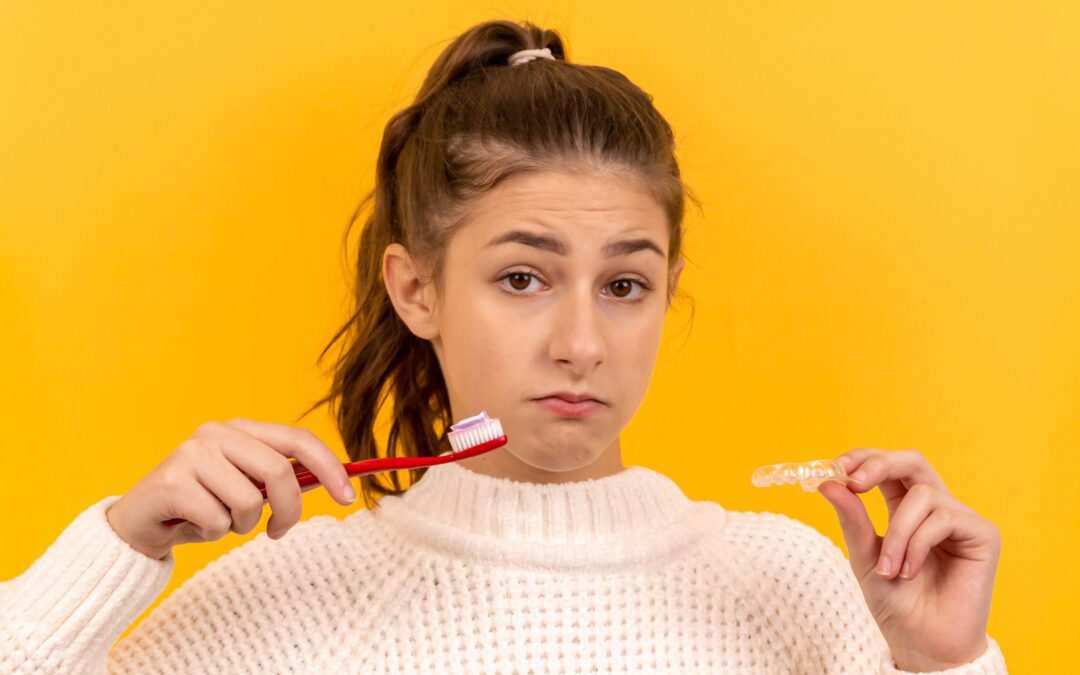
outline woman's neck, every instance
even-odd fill
[[[622,459],[619,438],[617,437],[595,460],[583,465],[575,465],[570,458],[564,462],[562,457],[539,456],[535,459],[531,458],[527,461],[514,452],[511,441],[507,445],[485,454],[457,461],[459,465],[476,473],[490,477],[507,479],[519,482],[550,484],[575,482],[606,477],[619,473],[625,469]]]

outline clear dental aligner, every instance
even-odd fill
[[[814,460],[800,463],[783,463],[764,466],[755,470],[751,477],[751,483],[757,487],[767,487],[772,485],[800,483],[804,491],[811,492],[815,491],[820,484],[827,480],[834,480],[843,484],[847,483],[848,477],[846,472],[840,463],[834,460]]]

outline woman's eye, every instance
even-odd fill
[[[636,302],[652,289],[651,285],[642,280],[629,277],[622,277],[610,283],[605,287],[612,289],[613,298],[626,299],[630,298],[628,302]],[[520,294],[513,291],[525,292],[530,286],[532,281],[536,279],[535,274],[524,272],[510,272],[499,279],[507,281],[513,290],[512,294]],[[634,284],[638,285],[642,291],[636,296],[631,296]]]
[[[633,285],[636,284],[642,289],[640,293],[635,299],[639,299],[650,289],[645,283],[639,280],[630,278],[622,278],[610,283],[608,287],[613,289],[615,297],[621,298],[625,298],[629,297],[633,290]]]
[[[527,289],[532,279],[536,278],[532,274],[521,272],[510,272],[502,278],[508,280],[513,289],[519,291],[523,291]]]

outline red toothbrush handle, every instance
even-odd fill
[[[427,467],[448,463],[482,454],[503,446],[507,443],[507,436],[503,435],[495,439],[484,442],[467,449],[431,457],[400,457],[378,458],[343,464],[348,476],[352,477],[385,471]],[[317,476],[297,461],[293,461],[293,468],[302,493],[322,485]],[[253,483],[259,488],[265,502],[269,498],[264,483],[252,478]],[[187,522],[184,518],[174,518],[161,522],[165,526],[172,526]]]

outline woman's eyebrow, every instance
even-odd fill
[[[511,230],[496,237],[486,244],[485,249],[504,243],[517,243],[551,252],[564,257],[571,253],[570,247],[562,241],[546,235],[536,234],[521,230]],[[603,247],[602,252],[606,257],[631,254],[640,250],[650,250],[665,258],[663,250],[651,240],[646,238],[638,238],[609,243]]]

